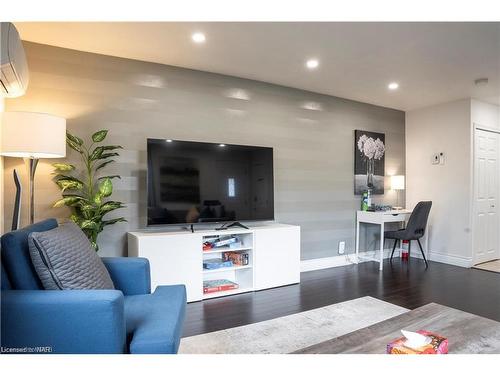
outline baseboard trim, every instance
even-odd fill
[[[302,260],[300,267],[300,272],[306,272],[324,269],[355,264],[355,254],[349,254],[335,256],[313,259],[306,260]],[[371,251],[369,252],[359,252],[360,256],[368,256],[373,257],[375,252]],[[390,257],[391,249],[384,249],[384,258]],[[365,260],[361,260],[360,262],[365,262]]]
[[[300,266],[300,272],[306,272],[330,268],[355,264],[355,254],[347,254],[343,255],[306,260],[302,260]],[[472,268],[472,258],[463,257],[440,253],[430,251],[429,256],[430,260],[436,262],[467,268]],[[390,257],[391,249],[384,249],[384,259]],[[422,259],[421,254],[412,251],[411,256],[413,258],[417,258]],[[373,256],[374,252],[361,252],[359,256]],[[398,249],[396,249],[395,256],[399,256]],[[359,262],[366,262],[363,260]]]
[[[456,266],[467,268],[471,268],[473,264],[472,258],[463,257],[454,255],[446,254],[430,251],[428,256],[429,260],[436,262],[443,263]],[[422,259],[421,254],[416,252],[414,254],[412,250],[411,257]]]

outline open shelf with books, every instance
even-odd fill
[[[246,232],[205,236],[203,238],[203,298],[211,298],[254,290],[253,261],[253,233]]]

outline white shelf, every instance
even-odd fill
[[[207,299],[214,298],[231,295],[243,293],[250,292],[254,290],[254,289],[250,287],[248,288],[241,288],[233,289],[225,291],[208,293],[204,293],[203,295],[203,299]]]
[[[222,267],[217,269],[213,269],[207,270],[208,269],[203,269],[203,273],[217,273],[231,271],[242,269],[245,269],[252,268],[252,265],[247,265],[243,266],[239,266],[227,267]]]
[[[203,254],[209,254],[227,252],[235,252],[248,250],[252,250],[252,247],[248,247],[232,248],[227,248],[221,247],[214,250],[207,250],[203,251]]]

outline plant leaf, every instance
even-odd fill
[[[111,179],[109,177],[105,177],[99,185],[99,193],[100,191],[102,197],[104,198],[110,196],[112,193],[113,188]]]
[[[69,189],[72,190],[79,190],[83,188],[83,184],[77,180],[65,178],[62,178],[56,181],[56,182],[58,186],[62,189],[62,192]]]
[[[77,214],[73,214],[70,216],[70,220],[71,220],[77,224],[78,226],[79,224],[79,218]]]
[[[98,180],[101,180],[107,178],[111,179],[116,178],[121,179],[121,176],[117,175],[111,175],[109,176],[103,176],[98,178]]]
[[[113,153],[109,153],[103,154],[98,158],[100,159],[104,159],[115,156],[119,156],[119,153],[115,153],[117,152]]]
[[[83,220],[80,225],[80,228],[84,229],[88,229],[93,230],[98,229],[98,224],[92,220]]]
[[[67,140],[68,140],[74,143],[79,146],[81,146],[83,144],[83,140],[80,138],[68,132],[66,132],[66,134]]]
[[[71,164],[65,163],[53,163],[52,166],[58,171],[70,171],[75,169],[75,166]]]
[[[102,146],[99,146],[94,149],[89,158],[91,161],[100,159],[102,154],[103,154],[104,150]]]
[[[67,142],[66,142],[69,147],[78,152],[81,154],[83,153],[83,152],[80,146],[75,142],[69,139],[67,139]]]
[[[54,208],[61,207],[65,205],[70,207],[74,205],[79,202],[82,198],[77,196],[67,196],[55,202],[53,206]]]
[[[105,150],[108,150],[123,149],[123,147],[118,145],[106,145],[108,146],[103,146],[104,151]]]
[[[105,203],[100,207],[100,210],[103,215],[104,214],[120,208],[122,208],[124,207],[122,203],[122,202],[113,201],[109,201]]]
[[[95,170],[96,171],[106,166],[106,165],[111,163],[115,161],[113,160],[108,160],[98,165]]]
[[[82,181],[77,178],[73,176],[68,175],[58,174],[59,179],[69,180],[77,182],[82,185],[85,184]]]
[[[104,140],[108,132],[108,130],[102,130],[95,132],[92,136],[93,143],[94,142],[100,142]]]
[[[102,201],[102,195],[99,190],[98,192],[96,192],[93,198],[94,203],[98,205],[100,205]]]
[[[127,222],[127,220],[123,217],[119,217],[121,218],[117,218],[109,220],[102,220],[103,226],[111,225],[120,222]]]

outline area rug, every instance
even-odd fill
[[[360,298],[266,321],[219,331],[183,338],[180,345],[179,353],[184,354],[280,354],[289,353],[337,337],[410,311],[402,307],[367,296]]]
[[[500,260],[496,260],[488,262],[487,262],[476,265],[472,268],[479,269],[494,272],[500,273]]]

